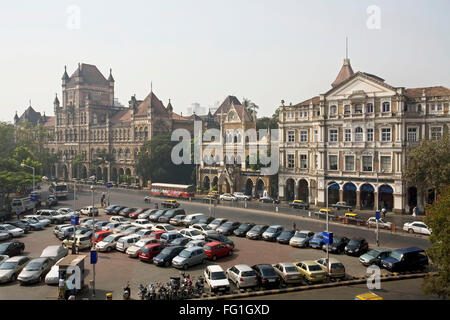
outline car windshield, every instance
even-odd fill
[[[111,235],[110,235],[103,239],[103,242],[107,242],[109,243],[113,241],[114,241],[114,239],[115,237]]]
[[[10,230],[15,229],[15,227],[11,225],[5,225],[5,227],[4,225],[5,229]]]
[[[266,276],[276,276],[276,273],[273,268],[270,268],[266,267],[261,269],[263,275]]]
[[[171,225],[167,225],[163,226],[165,230],[172,231],[170,230],[175,230],[175,228]]]
[[[227,222],[223,224],[222,227],[226,227],[224,228],[228,227],[232,227],[233,223],[234,222]]]
[[[308,265],[309,272],[310,271],[320,271],[323,269],[318,265]]]
[[[360,245],[360,241],[358,240],[352,240],[347,244],[350,246],[358,246]]]
[[[248,228],[249,226],[249,224],[241,224],[238,229],[244,230]]]
[[[280,234],[280,238],[281,237],[291,236],[293,232],[291,231],[284,231]]]
[[[333,263],[332,262],[331,267],[336,270],[340,270],[344,269],[344,266],[340,263]]]
[[[367,251],[367,255],[368,255],[372,257],[377,257],[380,252],[377,250],[372,250],[368,252]]]
[[[145,247],[141,249],[141,253],[146,254],[150,252],[152,250],[150,248],[146,247]],[[138,243],[135,244],[138,245]]]
[[[342,240],[340,238],[334,237],[333,240],[333,244],[337,244]]]
[[[299,238],[306,238],[307,236],[307,234],[305,233],[300,232],[296,232],[294,236],[294,237]]]
[[[399,261],[402,259],[402,254],[400,252],[396,251],[392,251],[390,256],[395,259]]]
[[[191,253],[190,251],[184,250],[180,252],[179,255],[179,256],[183,258],[187,258],[190,257]]]
[[[24,270],[29,271],[36,271],[40,270],[41,266],[41,263],[37,262],[32,262],[28,264],[24,269]]]
[[[226,279],[226,276],[224,272],[223,271],[213,272],[211,274],[211,280],[222,280]]]
[[[202,234],[197,230],[191,230],[190,232],[191,236],[197,236]]]
[[[286,268],[285,266],[285,271],[288,273],[297,273],[298,271],[296,267],[294,266],[287,266]]]
[[[4,262],[4,263],[0,265],[0,270],[10,270],[14,268],[17,264],[17,262]]]
[[[268,233],[273,233],[277,231],[277,227],[270,227],[265,231]]]
[[[258,226],[254,226],[251,230],[252,231],[258,232],[264,228],[264,226],[262,225],[256,225]]]
[[[241,276],[244,277],[251,277],[255,276],[255,275],[254,271],[245,271],[241,273]]]
[[[218,219],[216,219],[210,223],[214,225],[216,224],[218,224],[223,220]]]
[[[169,210],[163,215],[167,217],[174,215],[172,214],[174,214],[174,210]]]
[[[142,239],[144,240],[138,240],[140,241],[136,242],[135,246],[141,247],[144,246],[150,242],[151,242],[151,241],[147,239]]]

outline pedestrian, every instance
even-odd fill
[[[77,248],[75,242],[75,238],[74,241],[72,244],[72,248],[71,248],[73,256],[75,253],[76,255],[76,250]]]
[[[412,216],[415,217],[416,217],[417,211],[417,207],[414,207],[413,210]]]
[[[293,229],[296,230],[298,230],[296,228],[296,224],[294,220],[293,225]]]
[[[383,218],[385,218],[386,214],[386,209],[384,208],[383,207],[382,212]]]

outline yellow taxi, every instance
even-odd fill
[[[328,213],[332,213],[332,210],[330,209],[322,208],[321,210],[320,208],[320,213],[324,213],[324,214]]]
[[[313,283],[322,282],[326,280],[326,273],[318,263],[312,260],[308,260],[304,261],[294,262],[294,264],[297,268],[300,273],[304,276],[305,280],[309,283]]]
[[[344,216],[348,218],[356,218],[359,216],[355,213],[347,212]]]
[[[176,200],[170,199],[168,200],[167,200],[163,202],[162,201],[162,206],[166,208],[176,208],[180,206],[180,205]]]
[[[365,292],[367,293],[363,293],[356,296],[354,300],[385,300],[382,297],[372,292]]]

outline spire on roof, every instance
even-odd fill
[[[19,120],[19,118],[16,110],[14,118],[14,122],[16,125]]]
[[[110,82],[114,82],[115,81],[112,75],[112,68],[110,68],[110,74],[108,80]]]
[[[167,111],[172,112],[173,112],[173,107],[172,107],[170,99],[169,100],[167,107]]]
[[[54,94],[56,95],[54,101],[54,105],[59,105],[60,104],[59,100],[57,96],[57,93]]]
[[[346,54],[343,65],[337,77],[333,83],[330,85],[334,88],[342,82],[346,80],[351,77],[354,73],[350,64],[350,60],[348,57],[348,37],[346,37]]]
[[[64,66],[64,73],[62,77],[62,80],[69,80],[69,75],[68,77],[66,66]]]

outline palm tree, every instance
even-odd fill
[[[245,98],[243,98],[243,100],[242,104],[249,114],[253,115],[253,112],[257,113],[256,112],[256,110],[259,109],[259,106],[257,105],[249,99]]]

